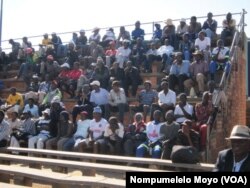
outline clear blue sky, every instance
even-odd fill
[[[82,0],[3,0],[3,21],[2,40],[7,40],[11,38],[21,38],[24,36],[28,36],[41,35],[46,32],[48,33],[55,32],[59,33],[62,32],[78,31],[81,29],[91,29],[97,26],[100,27],[105,27],[134,24],[137,19],[142,22],[163,21],[169,18],[175,19],[182,18],[189,18],[194,15],[198,16],[205,16],[211,11],[214,15],[225,14],[228,12],[237,13],[242,11],[242,8],[249,12],[250,4],[250,0],[210,0],[208,1],[196,0],[126,0],[122,1],[118,0],[93,0],[95,1]],[[72,35],[62,35],[61,37],[64,42],[68,42]],[[145,25],[146,34],[152,32],[152,25]],[[34,45],[40,42],[42,38],[38,38],[31,40]],[[250,36],[250,26],[246,26],[245,30],[248,36]],[[216,19],[220,25],[224,17],[218,17]],[[246,16],[246,23],[248,23],[250,19],[250,12]],[[9,43],[2,43],[2,47],[10,47]],[[204,19],[197,19],[203,24]],[[118,34],[118,29],[114,29],[117,36]],[[239,19],[239,16],[235,16],[235,20]],[[92,32],[87,32],[88,37]],[[188,19],[186,23],[190,23]],[[133,30],[132,26],[129,30]]]

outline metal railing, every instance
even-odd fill
[[[164,21],[160,20],[162,21],[157,21],[145,22],[141,23],[141,28],[145,30],[145,37],[148,37],[146,38],[151,39],[154,31],[155,29],[154,24],[157,23],[164,23]],[[41,38],[40,42],[41,41],[43,37],[43,34],[38,35],[28,36],[29,41],[31,41],[33,45],[31,46],[36,47],[40,46],[39,45],[39,42],[35,41],[37,42],[33,43],[33,39],[40,38]],[[111,26],[114,30],[118,29],[122,26],[124,26],[126,29],[127,30],[131,32],[134,28],[135,25],[133,24],[129,24],[127,25]],[[1,41],[2,46],[4,51],[6,50],[10,50],[12,46],[8,47],[7,48],[9,39],[5,39]],[[61,37],[62,36],[64,35],[65,36],[69,35],[75,32],[76,33],[80,31],[68,31],[66,32],[57,32],[57,35]],[[198,22],[203,23],[202,21],[205,21],[207,18],[207,16],[198,16],[200,17],[196,17]],[[214,18],[223,17],[227,16],[225,15],[227,14],[216,14],[218,15],[213,15]],[[110,26],[108,27],[104,27],[100,28],[100,32],[105,31],[110,28]],[[14,41],[21,41],[23,37],[19,37],[17,38],[13,38]],[[182,19],[172,19],[173,23],[178,22]],[[92,31],[94,29],[85,29],[86,33],[88,33]],[[240,11],[239,13],[232,13],[232,15],[241,15]],[[221,29],[223,27],[220,25],[218,25],[217,29]],[[184,19],[188,20],[191,18],[186,18]],[[63,39],[63,43],[67,43],[69,42],[65,42]],[[174,25],[177,26],[177,24]],[[66,40],[67,41],[69,41],[70,40]],[[2,45],[5,44],[7,45]]]
[[[242,41],[243,43],[245,35],[244,34],[244,27],[246,26],[245,21],[245,14],[247,14],[247,12],[243,9],[241,13],[241,17],[239,23],[237,24],[235,33],[230,47],[229,60],[230,68],[229,70],[225,68],[222,75],[219,85],[219,92],[215,94],[215,100],[213,104],[216,107],[218,107],[220,103],[220,96],[219,98],[220,92],[226,92],[228,88],[229,81],[233,66],[237,66],[238,57],[238,53],[239,42]],[[215,111],[214,119],[212,121],[209,117],[208,123],[209,122],[211,127],[208,127],[207,130],[207,135],[206,154],[206,160],[208,163],[209,159],[209,150],[210,136],[213,129],[213,125],[216,119],[216,118],[218,111],[219,110]]]

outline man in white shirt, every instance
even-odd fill
[[[187,103],[187,97],[185,93],[181,93],[179,96],[180,102],[175,107],[174,113],[175,117],[177,123],[181,124],[186,120],[192,120],[193,112],[193,106]]]
[[[106,119],[102,118],[102,109],[98,106],[94,108],[93,113],[93,118],[90,122],[89,131],[89,135],[88,139],[86,139],[78,145],[78,151],[81,152],[85,152],[84,150],[87,148],[93,149],[94,153],[98,153],[99,151],[99,147],[100,143],[99,141],[103,138],[105,129],[108,123]]]
[[[104,115],[104,117],[107,117],[107,114],[106,114],[108,106],[109,96],[109,92],[105,89],[100,87],[100,82],[96,80],[94,80],[94,81],[90,83],[92,90],[90,96],[90,101],[92,104],[92,106],[97,106],[101,107],[102,111],[102,115]]]
[[[72,148],[75,152],[76,151],[78,150],[78,146],[82,141],[83,143],[88,136],[89,134],[89,129],[91,120],[89,119],[88,118],[88,113],[87,111],[83,111],[81,112],[80,113],[80,118],[77,122],[77,127],[76,131],[72,137],[64,143],[63,148],[64,151],[72,151]]]
[[[169,83],[167,81],[163,81],[161,84],[162,92],[161,90],[158,94],[158,103],[156,104],[152,104],[151,113],[151,121],[153,118],[153,114],[155,110],[159,110],[163,112],[164,115],[168,110],[174,110],[175,105],[176,101],[176,93],[173,91],[169,89]]]
[[[123,69],[124,67],[124,63],[129,60],[129,58],[131,54],[131,49],[129,47],[130,41],[126,39],[123,42],[123,46],[119,47],[117,50],[116,56],[116,60],[119,64],[119,67]]]
[[[154,120],[148,123],[146,129],[147,139],[148,137],[147,141],[137,147],[136,152],[136,157],[144,157],[147,151],[151,156],[152,154],[152,158],[160,158],[161,154],[161,138],[163,138],[160,133],[160,129],[163,123],[161,121],[160,123],[161,115],[162,117],[161,111],[157,110],[154,113]]]

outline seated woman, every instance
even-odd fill
[[[135,154],[136,148],[141,144],[146,141],[147,137],[145,132],[146,128],[146,126],[143,120],[143,114],[141,113],[136,113],[134,116],[134,120],[133,124],[129,125],[128,129],[125,133],[124,138],[124,152],[126,156],[134,156]]]

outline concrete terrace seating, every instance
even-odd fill
[[[54,188],[70,188],[75,187],[73,188],[88,187],[98,187],[102,188],[106,187],[113,188],[118,188],[125,187],[125,180],[110,178],[103,177],[75,176],[54,172],[45,171],[41,170],[24,167],[20,167],[4,165],[0,165],[0,179],[5,181],[7,183],[0,183],[0,186],[4,188],[15,188],[36,187],[33,183],[38,183],[44,185],[50,185]],[[12,178],[15,184],[23,185],[25,186],[12,185],[8,184]]]
[[[89,162],[82,162],[77,161],[60,159],[56,159],[40,157],[34,157],[9,154],[5,154],[1,153],[0,156],[0,161],[4,161],[4,163],[9,163],[13,162],[18,163],[29,165],[32,167],[34,166],[37,168],[41,168],[41,166],[58,167],[63,169],[63,171],[69,172],[69,168],[71,170],[78,170],[82,171],[83,175],[95,175],[95,172],[100,172],[112,174],[121,178],[123,178],[125,175],[127,171],[132,171],[136,172],[137,170],[138,172],[163,171],[161,170],[150,169],[144,168],[140,168],[128,166],[120,165],[104,164]],[[67,157],[66,153],[63,157]],[[89,160],[93,160],[93,158],[89,158]],[[89,172],[90,168],[93,171]],[[45,151],[44,155],[45,153],[46,155],[46,149]]]
[[[145,165],[148,167],[156,166],[160,169],[177,170],[174,168],[182,168],[191,171],[210,171],[214,168],[214,164],[201,163],[199,164],[184,164],[172,163],[172,161],[168,160],[156,159],[144,158],[128,157],[122,156],[104,155],[96,154],[84,153],[68,152],[49,150],[30,149],[26,148],[19,148],[7,147],[9,148],[4,148],[0,150],[0,151],[10,153],[14,151],[19,152],[24,154],[43,155],[47,155],[57,157],[66,157],[72,159],[81,159],[99,161],[104,161],[108,163],[117,163],[125,165],[128,164],[133,164],[133,166],[140,165]],[[0,161],[2,158],[0,154],[0,156]],[[145,170],[149,170],[150,169],[145,169]]]

